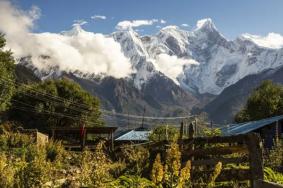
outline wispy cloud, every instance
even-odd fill
[[[162,24],[166,24],[168,22],[165,20],[161,19],[160,22]]]
[[[189,25],[184,23],[185,24],[181,24],[181,26],[185,27],[189,27]]]
[[[134,28],[146,25],[152,25],[157,22],[159,21],[156,19],[152,19],[150,20],[135,20],[129,21],[131,20],[125,20],[117,23],[119,24],[116,25],[116,29],[121,30],[125,30],[130,28]]]
[[[107,19],[107,17],[103,15],[95,15],[91,16],[91,19],[96,20],[103,20]]]
[[[81,26],[87,24],[88,22],[82,19],[78,19],[80,20],[74,20],[74,22],[73,26]]]

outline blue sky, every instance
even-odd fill
[[[41,9],[41,17],[37,22],[37,27],[34,32],[59,32],[65,30],[69,30],[74,21],[81,19],[85,20],[89,22],[82,27],[89,31],[105,33],[110,33],[114,31],[118,22],[125,20],[140,20],[161,19],[166,20],[166,24],[155,23],[150,26],[143,26],[138,28],[141,34],[151,34],[158,31],[157,25],[165,26],[168,25],[176,25],[187,24],[191,27],[185,27],[183,28],[189,30],[195,27],[197,20],[204,18],[210,17],[213,21],[221,33],[229,39],[233,39],[237,36],[243,33],[247,33],[261,35],[265,35],[270,32],[274,32],[283,34],[283,0],[190,0],[47,0],[11,0],[22,9],[28,10],[33,4]],[[91,20],[92,15],[105,15],[107,19]]]

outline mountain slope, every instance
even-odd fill
[[[267,80],[272,80],[273,82],[283,84],[283,67],[277,69],[270,69],[263,72],[259,74],[250,75],[242,79],[236,83],[228,87],[210,103],[203,108],[208,113],[211,120],[217,123],[225,123],[232,122],[236,113],[243,107],[252,91],[261,84],[262,81]]]
[[[146,114],[158,116],[159,115],[183,115],[190,111],[192,107],[198,103],[198,101],[194,96],[187,92],[183,90],[179,87],[173,84],[171,80],[163,76],[163,77],[157,75],[153,77],[151,82],[144,87],[141,91],[134,87],[132,83],[123,79],[116,79],[112,77],[107,77],[103,79],[92,80],[82,79],[70,74],[66,74],[62,76],[73,80],[78,83],[86,90],[92,94],[100,98],[102,103],[103,107],[109,110],[113,110],[113,109],[117,112],[127,113],[130,112],[133,114],[143,114],[143,109],[146,108]]]

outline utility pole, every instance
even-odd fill
[[[127,114],[128,116],[127,118],[128,122],[127,120],[128,131],[130,129],[129,120],[129,103],[127,101]]]

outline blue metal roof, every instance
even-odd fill
[[[226,135],[230,135],[245,134],[251,132],[267,125],[271,124],[275,122],[283,119],[283,115],[279,115],[281,116],[277,116],[269,118],[256,121],[244,122],[246,123],[232,124],[228,125],[228,126],[221,129],[223,134]]]
[[[127,133],[122,135],[115,139],[115,140],[120,141],[126,141],[124,140],[131,141],[148,141],[148,138],[151,132],[152,131],[142,131],[132,130],[128,132]]]

